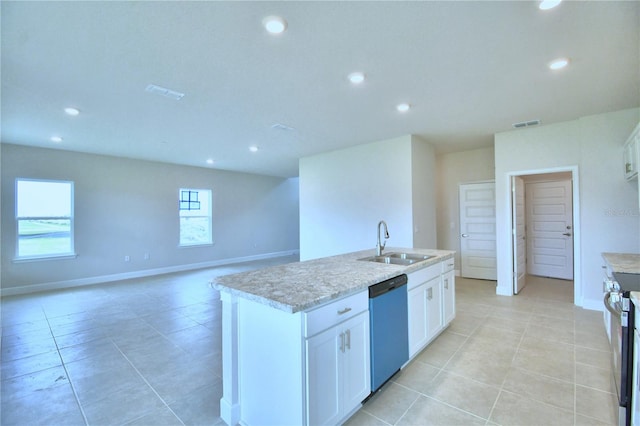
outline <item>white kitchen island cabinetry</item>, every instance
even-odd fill
[[[443,273],[442,277],[443,287],[443,321],[445,326],[449,324],[455,317],[455,282],[454,259],[449,259],[442,262]]]
[[[361,402],[371,394],[369,287],[390,278],[431,268],[440,272],[431,292],[432,299],[440,301],[440,322],[442,322],[442,261],[453,258],[454,252],[441,250],[401,249],[418,254],[432,256],[429,260],[407,265],[383,264],[361,260],[371,256],[371,250],[282,265],[215,278],[215,287],[220,291],[222,304],[223,395],[220,401],[220,415],[228,425],[278,425],[341,424],[360,408]]]
[[[345,321],[331,326],[327,329],[306,339],[307,366],[307,416],[311,425],[330,425],[337,424],[355,410],[370,393],[369,311],[365,310],[356,315],[347,316]],[[356,296],[367,301],[367,291]]]
[[[453,259],[449,259],[442,262],[408,274],[408,302],[409,358],[411,359],[429,344],[455,317],[455,279],[453,267]]]

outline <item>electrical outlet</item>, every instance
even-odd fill
[[[144,260],[148,260],[150,259],[150,255],[147,251],[145,254],[144,252]]]
[[[124,260],[125,262],[129,262],[130,260],[130,256],[126,255],[125,257],[124,255]]]

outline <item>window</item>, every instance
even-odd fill
[[[179,194],[180,239],[180,246],[186,246],[212,244],[212,220],[211,197],[211,190],[197,189],[180,189]]]
[[[17,259],[40,258],[74,255],[73,230],[73,182],[63,181],[52,181],[17,179],[16,184]]]

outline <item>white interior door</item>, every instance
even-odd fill
[[[572,206],[572,184],[570,179],[550,182],[534,182],[526,183],[527,237],[527,270],[528,274],[569,280],[573,279],[573,229]]]
[[[497,280],[496,253],[496,223],[495,200],[495,182],[490,182],[461,184],[459,190],[460,222],[461,237],[460,241],[461,251],[461,276],[471,278]]]
[[[513,247],[514,251],[513,255],[514,279],[514,294],[518,294],[526,284],[526,226],[525,203],[525,189],[524,180],[518,176],[514,176],[512,182],[513,199],[512,210],[513,223],[512,225]]]

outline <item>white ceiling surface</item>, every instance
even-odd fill
[[[538,119],[547,124],[640,105],[640,2],[564,2],[554,10],[541,11],[534,2],[31,2],[2,2],[2,142],[94,153],[287,177],[297,176],[299,157],[413,133],[432,143],[440,153],[492,145],[494,133],[509,130],[514,122]],[[288,21],[288,31],[278,36],[268,35],[261,24],[263,18],[276,13]],[[184,99],[175,101],[144,91],[150,83],[185,93]],[[562,55],[572,59],[569,68],[553,72],[546,67],[549,61]],[[364,71],[368,79],[356,88],[345,78],[351,71]],[[62,110],[73,105],[82,111],[78,117],[68,117]],[[394,106],[407,101],[414,107],[403,115]],[[294,128],[290,131],[271,128],[276,122]],[[48,139],[55,133],[65,139],[56,145]],[[250,144],[261,147],[257,153],[248,152]],[[214,166],[206,166],[207,157],[215,160]]]

